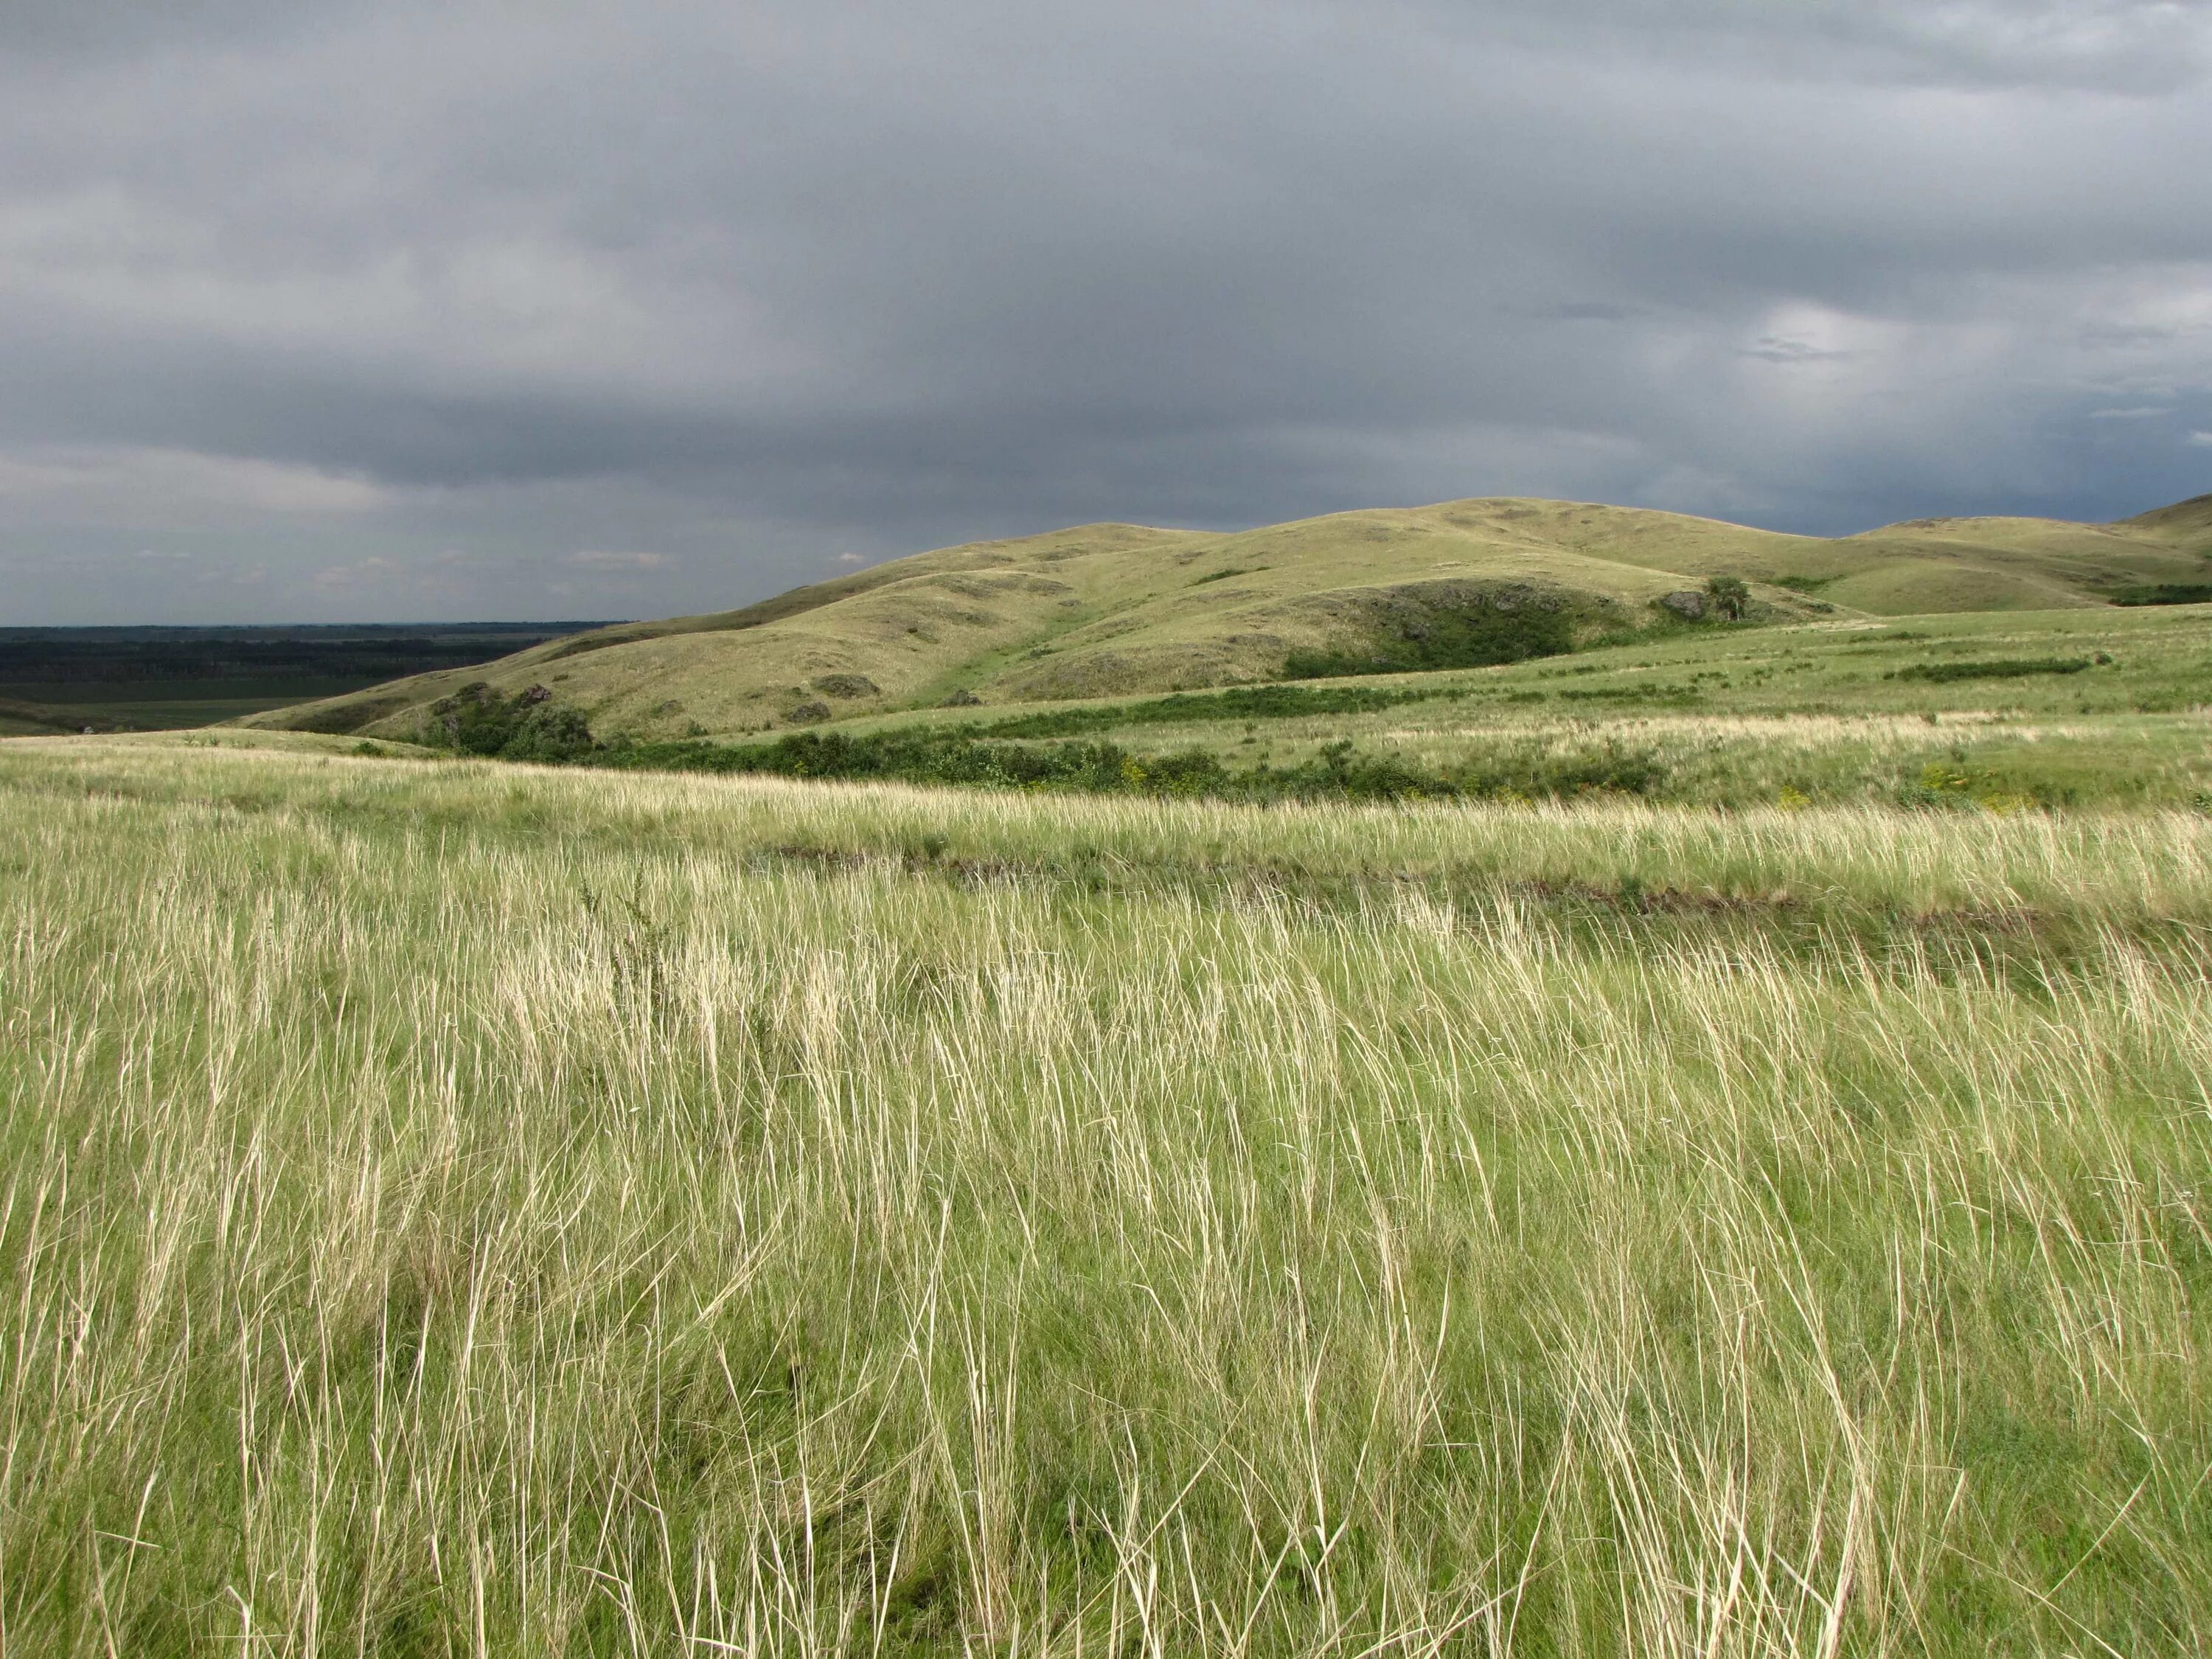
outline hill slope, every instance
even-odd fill
[[[2105,526],[2028,519],[1922,520],[1836,540],[1782,534],[1683,515],[1581,503],[1499,498],[1351,513],[1224,534],[1101,524],[920,554],[729,612],[612,627],[550,642],[479,667],[434,673],[252,718],[251,725],[404,737],[434,702],[477,680],[507,695],[541,684],[602,730],[647,736],[764,730],[966,696],[988,701],[1070,698],[1273,679],[1285,675],[1499,659],[1680,623],[1663,602],[1725,574],[1749,582],[1753,619],[2099,606],[2131,589],[2212,582],[2212,497]]]
[[[70,735],[89,732],[106,734],[145,729],[146,723],[132,712],[98,704],[59,704],[0,694],[0,737]]]

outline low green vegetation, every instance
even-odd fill
[[[2109,596],[2111,604],[2125,606],[2212,604],[2212,583],[2158,583],[2129,585],[2112,590]]]
[[[1148,793],[1270,799],[1333,795],[1353,799],[1451,793],[1444,781],[1353,754],[1348,744],[1333,747],[1320,763],[1282,769],[1261,767],[1234,772],[1203,749],[1184,749],[1141,759],[1111,742],[1067,742],[1036,744],[986,742],[956,730],[907,734],[798,734],[750,746],[679,741],[605,750],[595,757],[599,763],[655,770],[761,775],[829,780],[880,780],[922,784],[1066,790],[1096,794]]]
[[[1001,738],[1066,736],[1115,729],[1230,720],[1279,720],[1377,712],[1418,702],[1464,697],[1473,693],[1469,687],[1421,685],[1407,688],[1271,684],[1200,693],[1178,693],[1155,699],[1097,705],[1061,705],[978,723],[971,728],[980,736]]]
[[[483,683],[477,681],[430,706],[428,720],[416,738],[423,744],[465,754],[544,763],[558,763],[590,758],[596,746],[587,722],[578,710],[553,703],[550,692],[542,686],[532,686],[504,697]]]
[[[346,738],[229,733],[0,744],[0,1622],[10,1659],[116,1653],[1133,1655],[1955,1656],[2193,1652],[2211,1621],[2212,820],[2188,811],[1941,813],[1862,804],[1717,811],[1594,795],[1572,805],[1249,805],[356,757]]]
[[[2044,674],[2069,675],[2085,672],[2094,665],[2087,658],[2037,658],[1917,664],[1893,672],[1892,678],[1942,683],[1973,679],[2008,679]]]
[[[1404,605],[1404,614],[1379,620],[1366,630],[1365,637],[1329,648],[1292,650],[1284,660],[1283,677],[1291,680],[1489,666],[1560,654],[1574,648],[1574,619],[1564,605],[1520,605],[1508,610],[1479,600],[1472,603]]]
[[[1861,801],[1942,810],[2164,805],[2201,811],[2212,802],[2212,751],[2201,709],[2212,699],[2212,638],[2197,611],[2138,610],[1917,619],[1911,626],[1747,627],[1682,623],[1614,645],[1479,671],[1251,685],[1141,698],[996,708],[972,702],[733,740],[701,736],[659,740],[592,728],[579,710],[543,684],[507,696],[465,686],[410,737],[434,750],[604,767],[1097,793],[1194,795],[1241,801],[1429,799],[1564,799],[1609,792],[1692,805]]]
[[[1716,574],[1706,581],[1705,592],[1709,606],[1713,614],[1724,620],[1739,621],[1743,619],[1752,601],[1752,594],[1748,584],[1734,574]]]
[[[958,729],[913,734],[799,734],[752,746],[678,742],[599,750],[591,757],[599,764],[644,769],[1078,792],[1092,794],[1152,794],[1256,802],[1337,800],[1362,801],[1566,797],[1601,791],[1647,793],[1662,775],[1650,757],[1617,742],[1565,757],[1535,745],[1498,753],[1449,774],[1424,769],[1390,756],[1360,752],[1348,739],[1328,744],[1292,764],[1231,766],[1206,749],[1193,747],[1139,756],[1109,742],[1072,742],[1035,744],[983,741]]]

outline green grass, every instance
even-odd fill
[[[588,733],[563,703],[501,702],[516,725],[526,709],[559,715],[579,742],[561,750],[526,743],[512,755],[636,768],[1006,787],[1208,795],[1221,799],[1571,798],[1608,789],[1676,804],[1722,806],[1856,802],[1936,808],[2212,806],[2212,757],[2204,711],[2212,696],[2212,645],[2203,611],[2184,607],[1923,617],[1899,628],[1861,623],[1769,628],[1674,624],[1622,644],[1488,669],[1239,687],[1150,697],[882,714],[794,735],[637,741]],[[451,745],[497,753],[506,739]]]
[[[1080,735],[1121,744],[1142,757],[1198,745],[1228,764],[1300,765],[1328,744],[1351,740],[1363,754],[1450,778],[1530,765],[1547,754],[1570,773],[1587,753],[1628,745],[1650,755],[1656,768],[1645,792],[1656,799],[1741,808],[1800,795],[1819,802],[1958,803],[1967,797],[1922,786],[1929,767],[1976,775],[1975,795],[1989,802],[2200,807],[2212,800],[2212,754],[2204,711],[2212,702],[2212,639],[2202,610],[2087,611],[1916,618],[1907,626],[1693,629],[1626,646],[1474,672],[1016,709],[982,720],[952,712],[858,722],[855,732],[899,732],[964,723],[987,737]],[[2084,663],[2080,672],[1982,675],[1990,660]],[[1376,701],[1304,703],[1282,694]]]
[[[1389,688],[1277,684],[1202,693],[1177,693],[1161,698],[1100,704],[1055,706],[980,722],[967,722],[980,736],[1005,738],[1071,736],[1152,726],[1176,726],[1243,720],[1258,720],[1370,713],[1419,702],[1472,696],[1474,687],[1423,684]]]
[[[2212,1624],[2212,820],[2190,812],[1954,814],[1884,807],[1286,806],[889,788],[351,757],[352,739],[216,734],[189,739],[58,739],[0,745],[0,1635],[13,1655],[725,1653],[1813,1655],[2196,1652]]]

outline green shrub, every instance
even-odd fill
[[[1984,678],[2014,678],[2038,675],[2069,675],[2086,671],[2093,665],[2087,658],[2001,659],[1974,662],[1917,665],[1884,675],[1885,679],[1944,683]]]
[[[1705,591],[1713,613],[1726,620],[1741,621],[1750,597],[1749,586],[1742,579],[1731,575],[1715,575],[1708,580]]]
[[[1508,610],[1478,603],[1450,607],[1425,607],[1412,619],[1378,628],[1365,646],[1343,649],[1293,651],[1285,658],[1283,677],[1291,680],[1497,665],[1566,653],[1575,648],[1571,620],[1566,611],[1532,604]]]
[[[476,681],[431,706],[429,722],[417,734],[417,741],[430,747],[466,754],[541,763],[568,763],[586,758],[599,746],[581,712],[554,703],[550,690],[537,684],[504,698],[486,683]]]
[[[2109,596],[2114,605],[2135,607],[2189,605],[2212,602],[2212,584],[2160,583],[2134,585],[2117,589]]]

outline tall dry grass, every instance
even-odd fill
[[[0,817],[0,1648],[11,1654],[273,1653],[1857,1654],[2202,1651],[2212,1604],[2211,1370],[2197,1309],[2212,1266],[2206,830],[2183,818],[1970,821],[1853,813],[1230,811],[76,747],[7,754]],[[1656,889],[1790,905],[1637,908]]]

